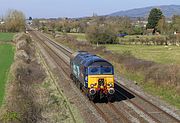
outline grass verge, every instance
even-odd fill
[[[180,108],[180,95],[178,94],[177,93],[174,88],[175,87],[169,87],[168,85],[166,86],[157,86],[156,84],[152,83],[141,83],[142,87],[143,85],[144,90],[152,94],[153,95],[157,95],[162,99],[169,103],[170,104],[176,106],[179,110]]]
[[[130,80],[133,80],[135,84],[136,84],[140,85],[143,89],[145,91],[151,94],[151,95],[160,97],[163,101],[164,100],[170,104],[177,107],[179,110],[180,108],[180,94],[178,94],[176,89],[174,88],[177,88],[172,86],[166,85],[162,85],[160,86],[158,85],[154,82],[149,82],[151,81],[145,82],[144,83],[144,79],[145,79],[143,74],[139,72],[130,72],[126,70],[127,69],[121,67],[120,69],[119,65],[115,64],[115,68],[118,68],[119,66],[120,71],[117,71],[115,72],[122,76]]]
[[[14,47],[12,45],[8,44],[0,44],[0,107],[2,104],[5,92],[5,86],[6,82],[9,69],[13,61],[14,53]]]

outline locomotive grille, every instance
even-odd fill
[[[99,79],[98,82],[99,87],[100,86],[104,86],[104,79]]]

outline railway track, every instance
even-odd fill
[[[52,57],[56,57],[60,58],[61,57],[57,57],[59,56],[54,52],[53,51],[51,48],[47,48],[45,49],[49,51],[48,52],[52,55],[54,56]],[[69,111],[74,123],[76,123],[76,120],[69,105],[67,105]],[[56,84],[55,82],[54,84],[56,87],[60,95],[62,95],[62,94],[59,88]],[[41,45],[43,45],[43,47],[47,47],[47,45],[45,43],[41,42]],[[41,40],[41,38],[39,38],[36,34],[32,33],[36,38]],[[61,62],[55,62],[60,66],[63,64],[58,64]],[[52,54],[52,52],[56,54],[57,55]],[[61,69],[65,72],[67,72],[63,70],[65,69]]]
[[[162,122],[167,121],[171,123],[179,123],[180,120],[169,114],[165,111],[161,109],[157,106],[140,95],[124,86],[116,82],[116,86],[118,87],[122,87],[123,89],[129,93],[130,93],[135,96],[133,99],[130,98],[126,95],[117,89],[116,90],[118,94],[124,97],[128,101],[140,110],[145,114],[149,116],[153,121],[158,122]],[[55,51],[54,52],[55,48],[59,50],[65,54],[67,56],[65,57],[70,57],[73,52],[71,51],[67,48],[53,41],[46,36],[38,32],[37,32],[33,34],[34,35],[39,39],[41,44],[51,54],[58,65],[61,68],[68,78],[69,76],[69,62],[67,58],[66,60]],[[115,104],[111,103],[106,103],[100,104],[91,102],[91,104],[97,111],[105,121],[109,123],[114,122],[116,122],[114,119],[120,120],[122,122],[128,123],[132,121],[128,120],[124,113],[123,113],[116,108]],[[109,114],[112,114],[116,117],[113,119],[109,118]],[[110,112],[105,112],[107,111],[103,108],[110,109]],[[146,105],[151,108],[146,108],[145,104]],[[48,45],[51,45],[54,47],[53,48]],[[59,62],[56,61],[61,61],[61,63]],[[102,104],[103,106],[103,107],[101,106]],[[39,35],[40,37],[37,36]]]
[[[101,104],[91,102],[91,104],[98,112],[106,122],[110,123],[114,122],[114,119],[118,119],[117,120],[116,122],[118,123],[120,121],[124,123],[130,123],[130,121],[125,117],[123,113],[119,112],[118,109],[117,109],[112,105],[114,104],[109,103],[105,104],[107,103],[104,103],[104,107],[103,108]],[[69,71],[68,71],[69,65],[67,61],[66,61],[62,58],[55,52],[54,51],[52,48],[43,41],[42,40],[41,45],[42,45],[47,48],[45,49],[48,50],[49,53],[53,53],[54,54],[50,54],[53,56],[54,60],[58,61],[62,61],[60,62],[55,62],[59,65],[58,66],[64,66],[63,67],[62,67],[61,68],[66,75],[67,76],[69,76]],[[115,118],[112,118],[108,115],[111,114],[111,115],[114,114]],[[61,47],[56,47],[62,51],[65,49],[63,47],[63,50],[59,48]],[[58,45],[55,43],[50,43],[53,45]],[[106,108],[107,110],[109,107],[110,111],[107,112]],[[64,67],[66,64],[67,67],[68,66],[68,68],[66,67]],[[87,97],[84,94],[85,98]],[[48,42],[50,41],[48,40],[47,40]],[[41,39],[40,37],[39,39]]]
[[[69,75],[69,70],[68,72],[69,67],[69,64],[62,58],[55,52],[54,51],[52,48],[43,41],[41,41],[41,45],[43,45],[44,48],[45,46],[45,48],[50,54],[56,62],[61,69],[65,73],[68,78]],[[113,121],[114,119],[114,118],[112,119],[108,114],[112,113],[116,113],[118,111],[114,112],[116,111],[113,112],[111,109],[112,112],[109,113],[105,111],[107,109],[108,105],[112,105],[110,104],[105,104],[105,108],[101,108],[103,107],[99,104],[98,104],[91,102],[91,104],[94,108],[95,106],[95,108],[101,116],[107,123],[111,123],[115,121]],[[115,115],[119,117],[116,119],[122,120],[122,118],[121,118],[117,115]],[[130,123],[128,122],[127,122],[124,120],[123,119],[123,123]],[[40,38],[38,39],[42,40],[41,38],[37,37],[37,36],[36,34],[36,38]],[[72,113],[71,112],[72,117],[74,117]],[[68,68],[66,67],[65,66],[65,65],[68,66]],[[54,43],[50,43],[53,44],[54,46]],[[47,41],[49,42],[48,39]],[[34,33],[33,35],[35,35]],[[116,122],[118,123],[118,121]],[[59,50],[59,47],[58,48]],[[85,95],[84,96],[85,98]]]
[[[168,113],[157,106],[150,101],[145,98],[137,93],[131,90],[125,86],[116,82],[117,86],[118,85],[122,88],[130,93],[131,93],[136,97],[133,99],[131,99],[127,96],[118,90],[116,89],[117,92],[126,98],[127,98],[128,101],[143,112],[149,116],[156,122],[160,123],[164,121],[168,122],[169,123],[179,123],[180,121],[180,120],[169,114]],[[139,105],[137,100],[141,100],[142,102],[140,103],[144,105]],[[164,118],[162,119],[163,118],[159,119],[161,118],[157,115],[162,115],[160,116]],[[150,107],[151,108],[146,108],[146,107]]]

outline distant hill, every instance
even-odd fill
[[[109,15],[110,16],[121,16],[136,17],[148,17],[149,13],[152,8],[160,8],[165,16],[170,18],[171,17],[174,15],[180,15],[180,5],[164,5],[160,6],[154,6],[142,8],[138,8],[129,10],[116,12]]]

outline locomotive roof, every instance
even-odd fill
[[[108,65],[112,66],[113,65],[106,60],[96,55],[86,52],[82,51],[84,52],[79,52],[79,54],[77,56],[81,63],[82,64],[87,67],[88,66],[89,66],[94,63],[97,62],[105,62],[106,64],[106,65],[110,66]]]

